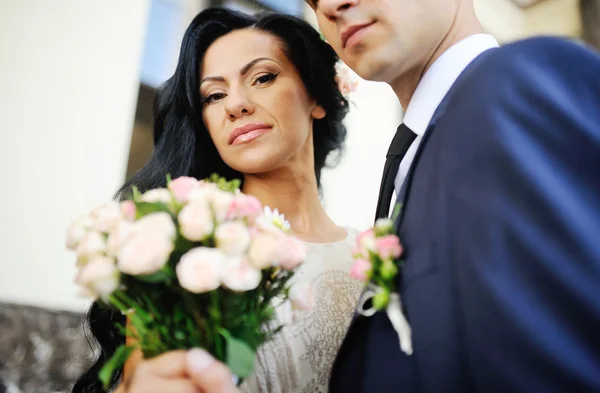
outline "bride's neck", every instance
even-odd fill
[[[319,196],[316,180],[314,173],[293,173],[288,170],[283,170],[272,173],[256,175],[245,175],[242,192],[257,197],[263,205],[275,209],[282,213],[289,222],[294,233],[300,238],[306,241],[317,242],[330,242],[340,240],[346,233],[340,228],[336,226],[323,209]]]

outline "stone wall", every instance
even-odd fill
[[[91,362],[92,351],[85,337],[83,326],[84,315],[70,312],[51,311],[39,308],[0,303],[0,393],[70,393],[76,379]]]
[[[600,0],[580,0],[580,8],[582,28],[582,36],[583,40],[600,50]]]

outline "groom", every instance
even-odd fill
[[[394,189],[402,209],[395,226],[405,249],[397,285],[412,332],[413,355],[407,356],[399,348],[398,337],[385,313],[355,317],[334,365],[330,386],[330,393],[362,393],[415,392],[419,393],[600,392],[600,56],[582,46],[556,38],[530,39],[499,48],[495,39],[485,34],[474,13],[473,0],[311,0],[322,33],[344,61],[365,79],[390,83],[406,112],[388,153],[377,211],[379,217],[387,216]],[[195,375],[196,382],[208,393],[235,392],[230,382],[214,377],[224,366],[212,363],[207,372]]]

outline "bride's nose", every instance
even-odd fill
[[[226,98],[225,110],[230,121],[234,121],[239,118],[245,115],[251,115],[254,111],[254,106],[251,101],[244,89],[236,89],[230,91]]]

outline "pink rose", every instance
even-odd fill
[[[376,239],[377,252],[381,259],[397,258],[401,255],[402,249],[397,236],[393,235],[387,235]]]
[[[97,256],[103,255],[106,250],[106,243],[105,236],[99,232],[94,230],[86,232],[76,249],[76,254],[79,261],[83,262]]]
[[[137,212],[136,206],[134,202],[130,200],[127,200],[122,202],[121,201],[120,206],[121,212],[124,218],[129,221],[135,221],[136,217],[136,210]]]
[[[226,219],[234,219],[249,218],[251,219],[259,216],[262,212],[262,206],[259,200],[252,196],[245,194],[237,194],[229,206],[226,215]]]
[[[370,262],[364,259],[358,259],[354,263],[350,272],[350,276],[362,282],[366,283],[369,279],[370,274],[372,267]]]
[[[202,247],[198,247],[189,251],[182,256],[176,268],[176,273],[181,287],[192,293],[203,293],[217,289],[221,283],[221,273],[225,260],[223,253],[217,249]]]
[[[281,267],[287,270],[292,270],[301,264],[305,260],[306,256],[307,249],[306,244],[294,237],[290,236],[283,237],[279,247],[280,253],[279,263]]]
[[[230,258],[224,265],[222,272],[222,281],[224,286],[234,291],[242,292],[252,290],[257,288],[261,281],[262,275],[260,271],[254,268],[243,258]]]
[[[263,269],[267,267],[277,265],[280,253],[279,247],[281,246],[282,236],[275,236],[270,233],[258,233],[252,241],[248,254],[250,264],[258,269]]]
[[[173,180],[169,183],[168,188],[176,199],[180,202],[188,202],[191,191],[201,186],[197,179],[192,177],[182,176]]]
[[[210,208],[206,202],[201,200],[192,200],[182,209],[178,216],[180,228],[182,235],[189,240],[194,241],[201,241],[210,235],[214,229],[213,218]]]
[[[301,310],[305,311],[313,308],[315,304],[314,292],[311,284],[307,282],[296,282],[291,286],[289,294],[289,299],[294,310]]]
[[[250,245],[251,239],[250,232],[244,223],[237,221],[230,221],[222,223],[218,226],[215,232],[216,246],[229,256],[240,256],[244,254]]]
[[[114,229],[110,233],[107,240],[107,253],[109,256],[116,257],[122,247],[128,239],[133,233],[134,226],[131,222],[127,221],[120,221]]]
[[[100,206],[96,208],[90,213],[91,225],[95,230],[105,233],[108,233],[118,222],[122,218],[122,214],[120,209],[120,205],[116,201],[111,201]]]
[[[84,289],[87,294],[95,298],[101,297],[105,298],[118,288],[120,275],[115,266],[114,260],[105,256],[97,256],[90,260],[88,264],[81,269],[76,277],[75,282]]]
[[[171,253],[175,247],[172,238],[162,231],[154,230],[156,231],[142,231],[134,234],[127,240],[118,253],[117,264],[120,271],[126,274],[133,275],[145,275],[154,273],[162,269],[168,261]]]

